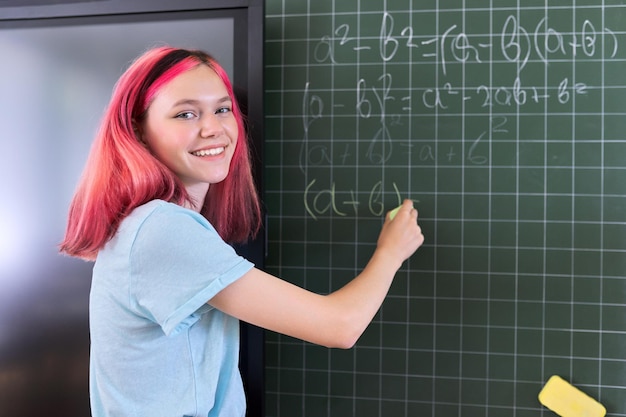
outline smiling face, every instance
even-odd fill
[[[150,151],[180,179],[191,197],[201,206],[210,185],[224,180],[228,174],[238,135],[238,126],[232,110],[232,102],[222,81],[212,69],[205,65],[199,65],[173,79],[158,92],[147,110],[141,129],[142,138]]]

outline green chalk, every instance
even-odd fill
[[[390,219],[393,220],[399,210],[402,206],[403,205],[401,205],[397,207],[390,212]]]

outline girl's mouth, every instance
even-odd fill
[[[204,156],[215,156],[220,154],[224,152],[225,148],[226,147],[219,147],[215,148],[207,149],[191,152],[192,155],[201,157]]]

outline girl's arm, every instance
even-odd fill
[[[353,346],[369,324],[380,307],[389,289],[395,274],[405,260],[415,252],[423,242],[424,238],[417,222],[417,213],[410,200],[406,200],[394,219],[390,219],[388,213],[377,243],[377,248],[363,271],[350,282],[340,289],[327,295],[320,295],[309,291],[254,268],[238,280],[224,289],[209,301],[212,306],[239,319],[263,328],[313,343],[330,347],[349,348]]]

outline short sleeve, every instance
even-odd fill
[[[250,262],[238,255],[231,246],[224,242],[206,219],[193,211],[180,208],[168,204],[158,208],[145,219],[139,229],[131,250],[131,260],[130,303],[138,312],[161,326],[165,334],[175,333],[195,323],[201,315],[212,308],[206,303],[216,294],[250,270],[253,266]]]

